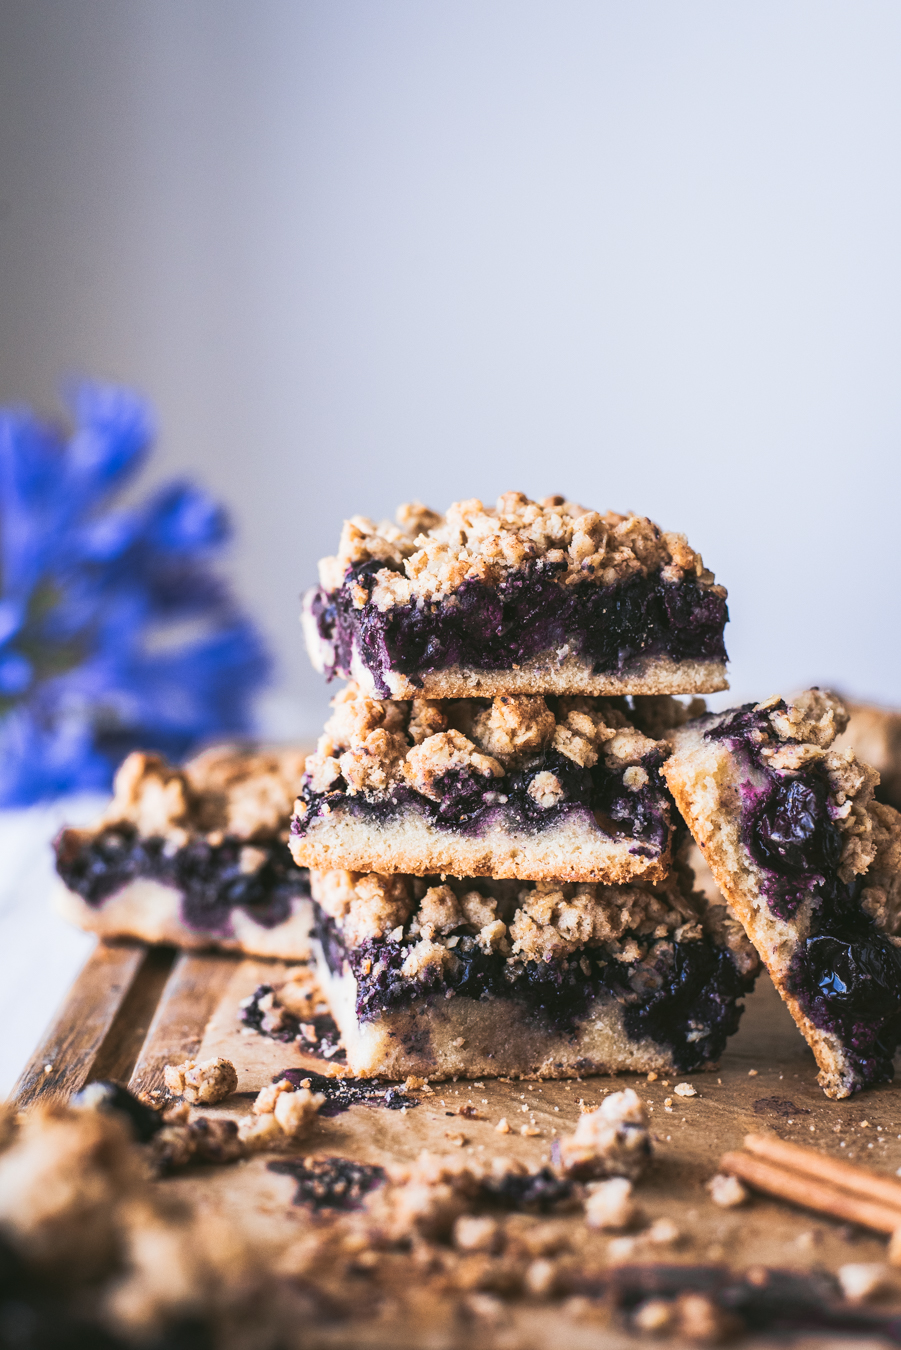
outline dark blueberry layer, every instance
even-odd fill
[[[577,812],[610,837],[631,837],[637,841],[632,851],[650,856],[665,850],[670,830],[670,809],[659,769],[663,759],[657,750],[650,751],[642,761],[649,782],[636,792],[628,790],[622,780],[622,770],[615,774],[601,757],[594,767],[586,769],[553,749],[531,760],[526,767],[499,780],[489,779],[468,771],[452,770],[436,783],[442,798],[438,803],[405,785],[397,785],[389,794],[348,796],[343,778],[327,793],[315,793],[305,784],[299,795],[309,808],[303,818],[293,817],[291,830],[301,836],[328,805],[386,823],[401,818],[412,805],[426,815],[434,828],[477,836],[500,817],[519,831],[541,833]],[[527,790],[536,776],[545,771],[553,772],[562,786],[564,795],[553,807],[541,808]],[[507,800],[499,805],[499,794]]]
[[[585,947],[572,959],[526,963],[513,978],[501,954],[487,954],[465,937],[453,951],[459,962],[456,970],[439,979],[411,982],[400,971],[408,949],[392,940],[371,940],[347,950],[334,923],[317,906],[317,931],[329,967],[339,974],[348,963],[357,981],[356,1015],[362,1022],[420,1000],[424,991],[452,990],[455,995],[476,999],[495,995],[517,1001],[554,1031],[573,1033],[596,999],[606,997],[622,1004],[626,1031],[635,1041],[649,1038],[671,1050],[675,1067],[682,1073],[697,1068],[722,1054],[728,1037],[736,1032],[743,1007],[735,1001],[752,989],[754,980],[740,975],[727,952],[706,939],[682,943],[668,943],[653,965],[618,962],[601,948]]]
[[[241,872],[240,855],[247,842],[229,837],[216,847],[201,839],[193,839],[184,847],[169,854],[161,837],[142,838],[133,824],[123,822],[106,829],[72,852],[71,836],[62,835],[57,842],[57,871],[67,886],[95,908],[130,882],[142,877],[175,887],[182,893],[182,920],[196,933],[223,936],[230,934],[232,910],[241,908],[261,926],[272,928],[290,918],[292,899],[309,895],[308,872],[295,866],[285,843],[275,840],[252,844],[267,854],[266,862],[252,873]]]
[[[372,561],[349,569],[339,591],[315,593],[312,609],[321,637],[335,646],[335,664],[328,674],[349,677],[354,641],[381,694],[389,695],[384,673],[391,670],[414,679],[420,671],[440,670],[457,665],[483,670],[505,670],[567,644],[591,664],[595,673],[625,674],[645,657],[668,657],[674,660],[727,660],[722,632],[729,617],[725,599],[692,580],[665,583],[658,574],[634,577],[607,587],[588,580],[568,587],[560,581],[566,565],[541,561],[513,572],[496,586],[470,579],[443,601],[394,606],[381,613],[372,602],[356,610],[351,594],[360,586],[371,592],[375,574],[386,564]]]
[[[289,1068],[276,1075],[272,1081],[277,1082],[285,1078],[298,1088],[304,1082],[312,1092],[324,1094],[326,1101],[318,1114],[323,1118],[333,1117],[344,1112],[353,1105],[362,1105],[380,1107],[391,1110],[416,1107],[418,1103],[415,1098],[408,1097],[402,1087],[391,1086],[387,1087],[376,1078],[361,1080],[334,1078],[304,1069]]]
[[[291,1158],[273,1161],[268,1164],[268,1171],[292,1176],[298,1185],[292,1203],[306,1206],[316,1211],[324,1209],[347,1211],[360,1209],[366,1194],[384,1182],[386,1174],[382,1167],[335,1156],[311,1156],[303,1158]]]
[[[769,730],[768,712],[756,712],[753,705],[746,705],[721,724],[705,732],[709,739],[726,740],[759,780],[743,788],[742,839],[758,866],[767,874],[762,888],[771,911],[779,920],[789,920],[804,901],[811,904],[809,936],[801,942],[791,964],[788,989],[817,1029],[837,1035],[855,1069],[859,1087],[892,1080],[892,1058],[901,1041],[901,954],[860,906],[861,878],[845,885],[836,874],[842,848],[841,834],[828,812],[828,785],[821,768],[816,763],[789,777],[769,768],[759,754],[760,732]]]
[[[328,1013],[314,1014],[309,1022],[303,1022],[284,1008],[278,1008],[278,1018],[273,1019],[270,1013],[259,1005],[264,996],[276,993],[271,985],[263,984],[256,988],[252,996],[239,1009],[239,1021],[259,1034],[282,1043],[300,1042],[304,1050],[317,1054],[334,1062],[345,1062],[343,1053],[335,1051],[340,1043],[340,1032],[332,1016]]]
[[[71,1105],[78,1108],[119,1114],[127,1118],[137,1141],[146,1143],[163,1128],[164,1123],[161,1111],[147,1105],[118,1083],[104,1080],[91,1083],[72,1097]]]

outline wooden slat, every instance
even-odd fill
[[[178,954],[173,947],[151,947],[100,1048],[86,1081],[111,1080],[124,1084],[129,1082]]]
[[[177,1064],[195,1055],[201,1043],[206,1026],[233,974],[236,958],[221,954],[209,953],[195,954],[183,953],[177,959],[166,984],[128,1085],[132,1092],[144,1094],[160,1094],[163,1089],[163,1069],[167,1063]]]
[[[134,942],[108,943],[100,942],[91,954],[47,1032],[13,1090],[12,1099],[21,1110],[39,1101],[66,1100],[88,1080],[96,1058],[119,1012],[147,957],[147,946]]]

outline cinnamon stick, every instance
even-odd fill
[[[872,1200],[856,1196],[825,1181],[815,1180],[812,1176],[744,1152],[724,1154],[720,1165],[722,1170],[738,1177],[756,1189],[804,1208],[884,1233],[892,1234],[901,1227],[901,1210]]]
[[[828,1183],[863,1198],[873,1199],[881,1204],[893,1206],[899,1210],[899,1226],[901,1226],[901,1182],[850,1163],[830,1157],[815,1150],[785,1141],[773,1135],[749,1134],[744,1139],[744,1148],[756,1156]]]

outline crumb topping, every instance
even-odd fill
[[[164,1069],[164,1084],[172,1095],[182,1097],[191,1104],[215,1104],[230,1096],[237,1088],[238,1076],[234,1065],[227,1059],[219,1057],[198,1063],[190,1058],[179,1066],[166,1065]]]
[[[758,712],[771,708],[768,719],[777,740],[760,746],[761,758],[775,770],[792,773],[818,762],[824,769],[830,788],[830,814],[843,836],[843,848],[838,870],[840,878],[846,882],[867,871],[876,854],[871,806],[879,775],[873,768],[858,761],[852,749],[836,750],[831,748],[835,738],[845,730],[849,719],[841,699],[830,693],[813,687],[786,704],[777,695],[758,705]]]
[[[872,838],[875,849],[875,856],[866,877],[861,899],[862,908],[870,915],[879,929],[897,946],[901,946],[901,814],[891,806],[874,801],[869,804],[869,813],[873,828]]]
[[[404,978],[428,980],[456,968],[458,956],[478,945],[483,951],[503,954],[511,975],[526,962],[550,962],[601,945],[611,959],[624,962],[645,961],[653,963],[668,943],[700,940],[705,933],[728,952],[740,974],[752,974],[759,965],[757,954],[742,928],[724,906],[707,906],[702,896],[693,893],[684,872],[657,886],[454,879],[439,882],[426,878],[312,870],[311,889],[314,900],[334,920],[347,948],[358,947],[370,939],[389,939],[404,946]]]
[[[242,1147],[249,1152],[276,1150],[291,1148],[308,1131],[326,1100],[323,1094],[311,1092],[308,1086],[295,1087],[288,1079],[282,1079],[261,1090],[255,1101],[250,1115],[242,1117],[238,1124],[237,1133]]]
[[[171,766],[158,754],[136,751],[126,758],[115,776],[113,800],[90,834],[126,822],[134,825],[143,838],[162,837],[175,849],[184,847],[193,835],[204,834],[213,845],[227,836],[251,840],[287,839],[293,800],[303,773],[305,756],[296,750],[258,751],[236,746],[219,746],[198,755],[181,769]],[[248,852],[247,867],[253,860]]]
[[[846,883],[868,871],[877,853],[878,819],[874,814],[874,790],[879,781],[878,771],[858,760],[852,748],[836,749],[832,744],[848,725],[848,714],[841,700],[830,692],[812,688],[786,703],[777,694],[755,706],[754,713],[767,715],[763,724],[746,732],[766,766],[783,775],[791,775],[815,765],[821,766],[828,784],[830,816],[844,838],[838,869],[839,878]]]
[[[560,1166],[564,1174],[581,1179],[607,1177],[624,1177],[632,1181],[637,1180],[646,1168],[651,1156],[651,1144],[647,1112],[644,1104],[632,1088],[609,1095],[600,1107],[581,1116],[572,1136],[560,1140]]]
[[[355,516],[344,523],[337,555],[319,563],[320,584],[330,593],[340,588],[350,567],[365,563],[381,563],[370,600],[382,611],[396,605],[438,601],[456,592],[467,579],[496,585],[507,573],[530,564],[543,563],[557,567],[563,585],[594,582],[610,586],[631,576],[660,572],[665,581],[676,583],[689,576],[710,587],[715,579],[682,534],[663,532],[647,517],[590,511],[557,495],[535,502],[519,492],[504,493],[492,509],[476,498],[454,503],[443,517],[417,503],[399,508],[395,524]],[[370,598],[363,586],[355,587],[354,604],[361,609]]]
[[[550,746],[580,766],[593,767],[602,755],[611,769],[620,774],[629,789],[637,792],[648,780],[640,761],[653,751],[664,757],[671,751],[666,741],[647,738],[612,699],[581,697],[550,699],[542,697],[501,695],[491,700],[401,701],[371,699],[352,682],[332,700],[333,711],[318,742],[316,753],[307,758],[303,784],[315,794],[336,790],[342,785],[348,794],[386,792],[403,781],[431,800],[442,800],[441,779],[453,771],[497,780],[501,791],[504,777],[529,758]],[[539,775],[531,794],[544,808],[553,805],[563,795],[559,780],[550,772]],[[301,800],[295,808],[301,817],[307,808]]]

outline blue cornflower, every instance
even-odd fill
[[[150,453],[154,429],[148,406],[132,392],[86,383],[73,396],[76,429],[70,436],[26,410],[0,411],[0,806],[22,805],[70,791],[108,788],[115,765],[133,747],[158,749],[177,759],[208,739],[250,731],[252,702],[269,672],[269,661],[259,635],[214,567],[230,532],[225,512],[204,491],[188,482],[168,482],[135,507],[116,504]]]

